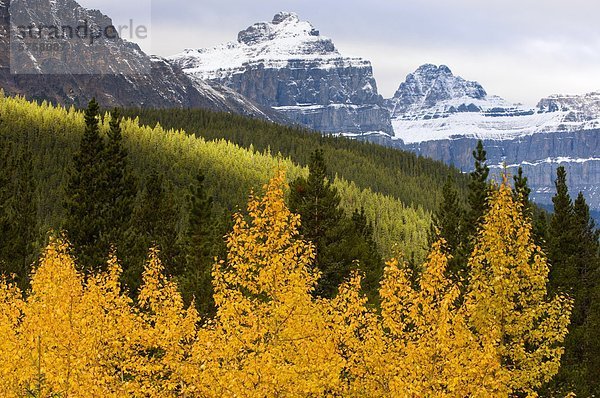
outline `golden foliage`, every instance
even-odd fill
[[[442,241],[435,243],[418,276],[397,260],[388,261],[381,287],[381,315],[370,308],[361,292],[361,276],[356,273],[340,287],[338,295],[330,300],[313,298],[312,293],[319,274],[311,268],[315,248],[297,235],[300,219],[285,207],[285,174],[279,171],[266,187],[264,197],[251,196],[246,217],[238,213],[228,241],[228,259],[216,264],[213,271],[217,315],[201,324],[193,305],[186,309],[174,282],[166,278],[156,250],[151,249],[137,301],[131,300],[119,284],[121,269],[116,259],[111,257],[106,272],[86,277],[78,273],[64,240],[51,240],[35,273],[27,298],[5,279],[0,282],[0,397],[466,397],[506,397],[518,394],[535,395],[536,388],[557,373],[571,302],[562,296],[548,301],[545,286],[548,270],[544,255],[532,242],[530,225],[522,217],[506,183],[495,190],[470,264],[474,273],[465,298],[445,276],[448,260]]]
[[[531,223],[522,216],[522,204],[514,199],[506,178],[500,187],[493,190],[489,202],[489,211],[484,218],[474,250],[469,262],[472,271],[470,291],[467,298],[467,305],[472,324],[479,335],[495,343],[504,371],[507,375],[507,385],[511,394],[525,394],[529,396],[536,396],[535,390],[551,379],[558,371],[563,350],[562,344],[566,336],[572,308],[572,300],[560,295],[551,299],[547,298],[548,268],[547,259],[541,248],[534,244]]]
[[[218,397],[228,396],[263,397],[270,396],[320,396],[337,385],[342,361],[336,356],[333,333],[329,329],[322,309],[312,298],[311,294],[318,276],[309,267],[314,257],[313,245],[298,239],[299,216],[290,213],[284,202],[284,174],[280,172],[269,184],[262,199],[251,197],[248,207],[251,222],[247,222],[241,214],[235,215],[235,224],[228,240],[229,252],[226,263],[216,264],[214,271],[215,302],[217,306],[217,316],[200,333],[194,348],[193,361],[198,364],[201,372],[197,379],[202,395]]]
[[[477,397],[506,396],[498,358],[492,345],[473,334],[468,325],[469,315],[459,303],[460,289],[444,276],[449,259],[442,249],[443,241],[434,244],[416,287],[412,285],[410,273],[395,260],[388,262],[381,288],[383,326],[387,331],[385,345],[385,362],[388,367],[383,373],[387,375],[391,396]]]

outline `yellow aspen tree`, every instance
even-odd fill
[[[334,336],[329,327],[325,310],[313,300],[312,295],[318,275],[312,271],[310,266],[314,258],[314,249],[311,244],[300,239],[298,235],[299,217],[288,210],[284,202],[285,174],[280,170],[265,188],[266,192],[263,198],[251,196],[248,206],[249,222],[240,214],[236,215],[233,230],[229,236],[227,261],[219,263],[214,267],[214,295],[217,311],[216,318],[200,331],[193,355],[193,361],[201,371],[196,378],[196,385],[201,387],[198,395],[213,397],[229,396],[252,397],[292,397],[325,396],[338,387],[343,360],[337,355]]]
[[[135,381],[132,391],[133,396],[146,397],[182,397],[191,396],[195,388],[185,381],[191,379],[191,365],[188,361],[196,335],[199,316],[193,303],[185,310],[182,297],[175,283],[164,276],[164,268],[158,257],[158,249],[152,249],[149,254],[149,258],[142,277],[143,283],[139,293],[139,315],[143,323],[136,331],[135,339],[138,345],[138,352],[140,352],[132,369]]]
[[[122,270],[116,258],[112,254],[108,262],[107,271],[96,275],[91,275],[87,279],[82,299],[82,308],[83,319],[79,320],[82,329],[95,332],[82,335],[85,340],[79,342],[89,347],[88,354],[90,359],[87,373],[77,381],[79,390],[76,396],[86,396],[121,397],[127,395],[133,396],[130,380],[132,376],[131,370],[138,352],[134,337],[141,326],[141,322],[132,309],[132,300],[123,292],[119,281],[122,274]]]
[[[383,362],[384,345],[383,332],[378,315],[371,309],[367,307],[367,299],[361,292],[361,276],[355,272],[349,280],[340,285],[337,296],[330,301],[321,299],[321,305],[329,308],[330,322],[335,334],[338,355],[343,359],[344,365],[340,375],[341,381],[339,390],[335,391],[336,396],[345,397],[382,397],[389,396],[389,390],[385,381]]]
[[[23,354],[27,356],[27,363],[23,372],[28,378],[22,386],[23,391],[37,397],[43,397],[55,395],[70,395],[76,387],[79,379],[86,377],[87,365],[87,350],[91,348],[83,344],[87,339],[82,335],[89,331],[80,329],[78,322],[84,317],[80,311],[83,297],[83,277],[77,272],[73,258],[69,257],[67,243],[55,239],[46,249],[39,267],[32,273],[31,292],[27,298],[19,333],[23,343]]]
[[[23,307],[22,293],[14,284],[8,283],[5,278],[0,277],[0,396],[5,397],[11,397],[16,396],[15,391],[15,386],[21,385],[26,378],[22,372],[24,364],[24,360],[20,346],[20,338],[17,333],[17,330]]]
[[[549,271],[546,257],[541,248],[534,243],[530,220],[524,219],[520,201],[515,201],[505,175],[502,185],[493,189],[489,201],[489,210],[483,220],[469,264],[472,273],[469,291],[466,301],[471,323],[480,338],[488,340],[497,346],[497,353],[507,378],[507,386],[511,396],[536,396],[535,391],[557,373],[563,351],[562,344],[566,336],[573,302],[562,294],[549,299],[546,289]]]
[[[481,397],[506,396],[500,374],[500,364],[494,348],[477,339],[468,327],[464,309],[459,306],[460,287],[453,284],[445,275],[449,257],[442,251],[443,241],[435,243],[416,285],[412,284],[410,272],[396,260],[388,262],[380,289],[383,326],[386,332],[385,346],[386,350],[385,366],[384,372],[391,397]]]
[[[106,273],[91,277],[86,285],[82,275],[77,272],[74,261],[69,255],[67,243],[59,239],[53,239],[46,249],[39,266],[32,274],[31,291],[23,305],[19,322],[13,326],[19,343],[14,355],[20,358],[17,381],[13,383],[11,393],[4,396],[32,396],[36,397],[59,396],[94,397],[98,396],[118,397],[123,395],[123,378],[119,371],[119,358],[127,359],[126,336],[121,334],[132,328],[131,322],[122,324],[122,319],[129,319],[130,308],[127,299],[121,296],[118,281],[120,269],[114,261]]]

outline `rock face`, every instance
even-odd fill
[[[518,104],[511,104],[498,97],[488,95],[481,85],[453,76],[449,69],[443,66],[424,65],[406,79],[392,99],[385,101],[391,112],[395,134],[392,139],[382,136],[370,139],[381,144],[409,150],[453,165],[464,171],[469,171],[473,168],[472,151],[479,139],[483,140],[488,156],[488,162],[498,174],[506,163],[510,171],[522,166],[529,180],[534,200],[543,205],[551,205],[551,198],[554,194],[554,179],[558,165],[566,166],[571,191],[574,195],[582,190],[593,209],[600,209],[600,94],[594,93],[578,96],[555,95],[541,100],[535,108],[528,108]]]
[[[421,110],[434,108],[448,100],[463,99],[465,103],[471,100],[482,100],[487,97],[487,93],[479,83],[475,82],[467,81],[460,77],[454,76],[449,68],[445,65],[437,66],[429,64],[425,64],[417,69],[414,73],[408,75],[405,82],[402,83],[392,99],[386,101],[386,105],[390,108],[393,117],[401,116],[407,113],[413,113]],[[474,110],[465,107],[465,111]],[[447,108],[446,111],[452,111]]]
[[[232,42],[208,49],[188,50],[169,59],[190,75],[226,86],[264,106],[268,106],[285,115],[292,121],[325,133],[367,134],[377,132],[391,135],[392,131],[388,112],[383,105],[383,98],[379,95],[370,63],[362,59],[342,57],[330,39],[323,37],[309,22],[301,21],[295,13],[282,12],[275,15],[272,21],[257,23],[239,33],[237,42]]]
[[[31,99],[47,100],[66,105],[85,106],[93,96],[104,106],[147,107],[161,108],[176,107],[197,107],[232,112],[279,121],[286,119],[269,109],[265,109],[227,88],[191,79],[178,68],[161,58],[146,55],[137,45],[117,37],[113,39],[101,38],[92,44],[87,40],[61,40],[61,52],[37,52],[26,36],[22,38],[17,27],[31,24],[78,27],[85,21],[91,30],[96,27],[104,28],[112,25],[111,19],[97,10],[87,10],[73,0],[11,0],[2,0],[0,5],[0,87],[9,95],[23,95]]]

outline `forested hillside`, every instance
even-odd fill
[[[174,263],[186,263],[179,258],[187,256],[185,249],[193,203],[194,190],[198,190],[198,176],[202,176],[202,188],[211,200],[210,219],[219,225],[209,233],[215,237],[224,236],[231,221],[231,214],[243,204],[253,189],[261,186],[278,169],[286,169],[290,180],[307,175],[308,169],[297,166],[291,159],[240,147],[224,140],[206,141],[182,131],[140,125],[136,120],[124,119],[119,126],[132,180],[136,185],[130,209],[134,219],[122,246],[135,246],[138,253],[136,276],[141,273],[141,262],[149,245],[162,242],[174,256],[168,260]],[[30,266],[49,231],[59,231],[71,225],[88,226],[85,222],[69,216],[68,193],[73,177],[73,159],[79,150],[86,125],[83,113],[43,103],[38,105],[22,99],[1,96],[0,101],[0,134],[7,161],[6,172],[7,182],[2,190],[6,207],[6,225],[17,225],[10,232],[15,237],[23,235],[20,231],[26,226],[31,246],[21,263],[11,268],[25,280]],[[431,216],[423,207],[406,206],[399,200],[337,177],[332,183],[339,195],[339,205],[348,218],[357,211],[364,212],[380,257],[403,252],[407,257],[422,260],[426,253],[426,245]],[[106,113],[99,122],[99,135],[109,139],[112,118]],[[28,204],[33,208],[25,212],[17,208],[25,203],[20,199],[26,194],[33,198]],[[11,257],[11,242],[5,250],[6,258]],[[23,185],[28,180],[24,194],[15,187]],[[208,261],[219,252],[212,248]],[[74,203],[82,199],[76,194],[71,198]],[[102,201],[104,193],[97,191],[98,201]],[[148,225],[145,231],[139,231],[140,225]],[[92,158],[101,156],[82,154]]]
[[[128,109],[123,112],[131,118],[139,117],[140,124],[154,126],[158,123],[164,128],[180,129],[210,141],[224,139],[245,148],[251,148],[262,152],[267,151],[273,154],[281,154],[299,165],[308,165],[312,151],[316,148],[323,148],[326,162],[333,173],[349,181],[353,181],[360,188],[369,188],[374,191],[397,198],[403,203],[410,206],[421,207],[429,211],[436,209],[442,197],[441,190],[448,176],[452,176],[460,190],[461,197],[465,198],[468,179],[457,170],[442,163],[407,152],[342,137],[327,136],[301,128],[280,125],[259,120],[246,118],[237,115],[198,109],[151,110],[147,109]]]
[[[218,384],[227,381],[238,394],[261,387],[262,396],[288,395],[298,384],[320,396],[331,390],[342,396],[394,396],[408,389],[423,397],[443,390],[450,396],[565,395],[575,390],[581,397],[596,393],[599,341],[594,337],[599,323],[600,262],[599,235],[583,195],[570,199],[565,170],[559,167],[552,216],[530,203],[528,181],[521,169],[512,178],[506,171],[500,184],[491,181],[486,152],[481,141],[473,152],[475,168],[469,175],[406,153],[229,115],[198,111],[142,111],[144,126],[138,118],[123,118],[117,109],[102,113],[94,100],[84,112],[0,95],[0,271],[8,280],[0,279],[0,348],[17,353],[23,370],[0,365],[0,391],[28,391],[34,396],[82,387],[63,378],[76,370],[83,379],[90,375],[69,362],[50,370],[22,359],[22,353],[32,350],[53,363],[74,355],[107,377],[98,391],[126,391],[135,396],[141,391],[178,396],[184,389],[192,396],[217,396],[225,391],[199,381],[208,377]],[[290,364],[306,363],[312,374],[330,375],[331,379],[304,378],[307,367],[290,367],[282,392],[256,379],[250,386],[235,380],[273,371]],[[69,321],[69,334],[33,348],[22,342],[47,334],[38,317],[47,315],[49,328]],[[113,352],[89,347],[94,341],[125,349],[121,360],[129,368],[114,370]],[[235,335],[243,345],[215,348],[214,344]],[[42,315],[41,308],[62,308],[67,297],[74,302],[69,309]],[[317,363],[305,355],[305,349],[325,357]],[[249,358],[237,356],[237,349],[261,353]],[[95,336],[93,331],[104,326],[111,336]],[[96,324],[85,323],[103,307]],[[286,338],[307,345],[289,347]],[[189,131],[164,127],[189,125]],[[128,329],[119,338],[114,335],[119,328]],[[282,361],[271,367],[272,354]],[[490,367],[473,367],[473,359]]]
[[[52,239],[33,275],[27,300],[17,286],[0,279],[0,350],[5,360],[0,362],[0,393],[6,397],[36,396],[121,397],[334,397],[467,397],[496,397],[537,396],[536,391],[557,373],[573,300],[546,292],[548,269],[546,257],[532,239],[531,227],[507,180],[490,188],[490,211],[484,216],[471,258],[472,278],[460,300],[461,290],[446,275],[449,259],[442,240],[437,241],[417,274],[396,258],[387,262],[380,289],[381,313],[369,307],[361,291],[361,276],[355,272],[347,278],[334,299],[313,297],[321,272],[311,267],[315,258],[314,246],[300,236],[301,218],[286,207],[284,173],[279,171],[264,189],[264,194],[249,198],[246,215],[238,213],[228,239],[228,255],[213,267],[214,300],[217,310],[209,322],[202,322],[193,307],[185,308],[176,282],[165,275],[165,268],[156,249],[151,250],[143,272],[138,299],[132,300],[124,294],[119,280],[123,270],[114,256],[107,260],[106,270],[87,274],[76,271],[81,265],[70,255],[71,249],[62,239]]]

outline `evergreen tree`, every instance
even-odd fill
[[[350,257],[359,261],[359,266],[364,275],[362,282],[363,289],[366,293],[370,303],[375,304],[379,303],[379,297],[378,292],[384,269],[384,263],[373,237],[373,225],[369,222],[365,213],[365,209],[361,207],[361,211],[356,208],[351,218],[352,224],[351,233],[354,233],[354,238],[349,240],[347,253],[350,254]]]
[[[522,167],[519,167],[517,173],[514,177],[514,190],[515,199],[520,200],[522,204],[524,212],[528,215],[527,212],[531,212],[531,206],[530,202],[529,197],[531,190],[528,185],[528,177],[524,176]]]
[[[316,247],[316,255],[315,266],[323,273],[314,294],[324,297],[332,297],[336,294],[338,286],[349,276],[351,270],[356,267],[356,262],[366,275],[365,286],[369,286],[370,295],[375,297],[376,285],[375,281],[382,272],[383,266],[380,257],[374,254],[373,242],[365,239],[364,235],[371,232],[364,216],[364,212],[356,213],[353,219],[346,218],[340,206],[340,198],[338,192],[331,184],[331,179],[327,171],[322,150],[316,150],[311,158],[309,178],[300,177],[291,184],[290,209],[301,216],[302,222],[300,230],[306,240],[311,241]]]
[[[137,184],[129,170],[127,150],[123,146],[122,138],[121,121],[119,112],[116,108],[111,115],[109,124],[108,141],[105,148],[102,161],[103,165],[104,178],[102,182],[103,188],[101,193],[104,206],[102,214],[103,230],[103,247],[112,245],[116,247],[118,253],[125,249],[124,234],[130,225],[134,201],[137,193]]]
[[[473,152],[473,156],[475,161],[474,166],[474,170],[470,175],[468,200],[469,204],[469,211],[467,215],[467,230],[469,236],[474,237],[481,222],[482,218],[486,212],[487,208],[487,200],[489,193],[489,186],[488,182],[489,172],[489,168],[486,163],[487,161],[487,154],[483,146],[483,142],[479,140],[476,148]]]
[[[556,194],[552,199],[554,206],[554,210],[549,227],[549,257],[551,265],[550,280],[550,288],[554,291],[565,291],[567,294],[571,288],[576,285],[578,278],[577,272],[573,262],[573,256],[576,246],[573,221],[574,217],[574,212],[572,200],[569,194],[567,183],[567,175],[564,167],[560,166],[557,170],[557,178],[555,182],[556,190]]]
[[[132,226],[128,233],[128,251],[125,259],[124,274],[125,282],[130,288],[132,293],[136,292],[139,286],[142,271],[150,248],[156,247],[160,252],[159,256],[165,267],[167,273],[171,275],[180,275],[182,270],[182,262],[177,230],[178,213],[169,197],[170,193],[165,187],[163,176],[154,171],[145,179],[145,186],[132,217]]]
[[[15,154],[12,147],[7,141],[0,139],[0,196],[0,274],[15,276],[15,282],[23,289],[27,288],[29,278],[32,266],[36,260],[39,241],[39,232],[37,228],[37,202],[35,194],[36,186],[33,176],[31,152],[17,149]]]
[[[545,248],[547,247],[548,231],[547,219],[548,215],[546,211],[534,205],[530,200],[531,189],[528,184],[528,178],[524,175],[522,167],[518,167],[517,175],[513,176],[514,182],[513,194],[515,199],[521,202],[523,211],[525,217],[531,220],[533,228],[533,234],[535,242],[541,247]]]
[[[535,206],[533,216],[533,231],[535,240],[538,245],[543,248],[545,252],[548,252],[549,228],[549,221],[550,216],[547,211]]]
[[[569,281],[563,281],[560,287],[568,292],[574,298],[575,302],[561,370],[555,382],[565,391],[575,391],[578,396],[595,396],[600,394],[600,388],[597,377],[599,373],[597,369],[600,365],[600,342],[596,336],[598,331],[595,327],[595,320],[600,316],[597,312],[600,308],[592,304],[599,285],[598,276],[598,268],[600,263],[599,252],[600,248],[598,231],[590,214],[589,208],[581,191],[573,205],[573,212],[571,220],[573,244],[572,249],[565,261],[571,268],[566,275],[573,276],[572,284],[568,285]],[[562,265],[556,263],[557,268]]]
[[[184,245],[185,259],[185,268],[180,278],[180,287],[184,300],[188,305],[194,297],[197,309],[201,314],[210,315],[215,313],[212,284],[212,268],[217,257],[227,252],[223,236],[225,235],[214,214],[213,198],[207,195],[204,184],[205,177],[201,173],[197,175],[195,184],[190,187],[190,211],[187,231]]]
[[[340,203],[340,198],[337,191],[331,184],[327,171],[322,150],[316,150],[311,158],[309,178],[300,177],[291,184],[290,205],[292,212],[300,215],[302,222],[300,231],[305,239],[315,244],[316,248],[315,266],[323,273],[315,291],[317,295],[325,297],[332,297],[340,283],[349,275],[351,264],[339,258],[341,254],[337,249],[341,240],[347,237],[347,226],[343,222],[344,217],[343,212],[339,207]]]
[[[65,227],[69,239],[76,249],[76,255],[80,261],[80,265],[88,270],[103,266],[109,248],[100,244],[101,235],[103,230],[103,209],[105,205],[102,200],[106,186],[102,183],[103,177],[103,159],[105,144],[100,134],[99,123],[99,104],[92,98],[85,112],[85,128],[79,150],[74,157],[66,194],[65,207],[67,211],[67,217]]]
[[[434,230],[430,239],[430,243],[433,244],[441,238],[446,242],[448,253],[452,256],[448,263],[446,271],[451,280],[455,282],[463,282],[467,276],[466,259],[468,255],[466,251],[468,237],[465,235],[464,212],[455,183],[451,176],[448,178],[443,188],[443,199],[438,211],[434,214],[433,227]]]
[[[557,169],[556,188],[557,192],[553,199],[554,205],[554,213],[551,218],[549,234],[549,256],[552,266],[550,277],[550,288],[567,293],[574,299],[574,305],[569,333],[565,342],[565,350],[560,371],[555,380],[548,388],[549,391],[557,391],[563,393],[573,391],[579,396],[595,396],[600,394],[600,386],[598,382],[600,362],[600,341],[597,337],[597,328],[600,317],[600,307],[593,302],[597,297],[599,282],[600,248],[599,235],[582,192],[573,203],[570,197],[566,180],[568,175],[562,166]]]

